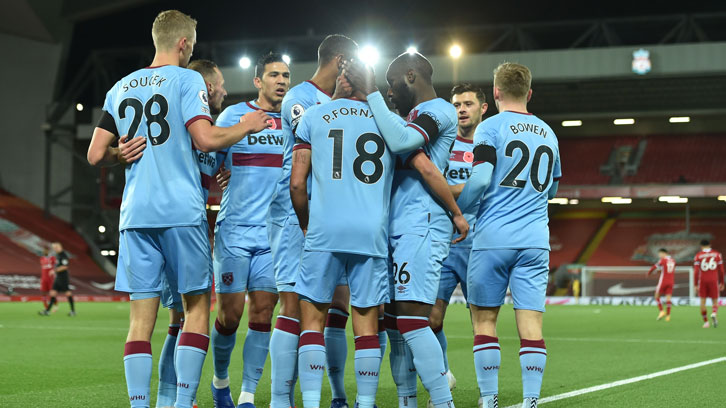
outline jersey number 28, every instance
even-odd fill
[[[120,104],[118,110],[119,119],[126,119],[126,108],[132,108],[134,112],[132,121],[127,134],[129,139],[135,137],[141,122],[142,114],[146,117],[147,132],[147,136],[151,141],[153,145],[159,145],[164,143],[169,138],[170,132],[170,128],[169,124],[166,120],[169,108],[168,102],[163,95],[155,94],[142,105],[142,102],[134,98],[126,98]],[[160,129],[159,135],[152,135],[152,124],[156,123]],[[154,109],[154,105],[158,105],[158,112],[152,113]]]

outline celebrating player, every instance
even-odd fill
[[[444,174],[455,198],[459,195],[470,175],[473,161],[473,143],[474,131],[481,121],[488,107],[484,92],[479,88],[467,83],[463,83],[453,87],[451,94],[451,102],[457,110],[458,120],[458,133],[450,154],[448,164]],[[450,390],[456,386],[456,380],[449,368],[447,353],[447,340],[443,328],[445,313],[453,292],[460,283],[465,299],[467,294],[466,281],[466,274],[472,239],[471,233],[465,240],[451,246],[449,253],[442,265],[437,300],[431,311],[430,324],[441,346]],[[463,214],[470,226],[474,226],[478,205]]]
[[[654,296],[659,310],[659,314],[656,320],[660,320],[664,317],[667,322],[670,321],[671,303],[671,298],[673,290],[674,280],[674,275],[676,264],[675,260],[670,256],[668,251],[664,247],[658,250],[659,261],[651,267],[645,276],[650,276],[650,274],[657,270],[660,272],[660,278]],[[664,311],[661,301],[661,295],[666,295],[666,311]]]
[[[428,60],[420,54],[404,53],[392,61],[385,75],[390,88],[387,94],[399,113],[408,115],[406,122],[389,110],[381,93],[377,90],[372,72],[358,63],[346,64],[346,75],[355,88],[364,90],[376,122],[390,150],[396,154],[409,153],[398,157],[393,184],[390,232],[389,242],[392,252],[391,284],[392,302],[386,311],[391,316],[396,316],[396,328],[391,317],[386,325],[391,343],[390,361],[394,380],[397,386],[400,407],[416,406],[416,371],[427,389],[435,407],[453,407],[440,346],[427,321],[436,300],[441,264],[448,253],[452,232],[451,222],[446,212],[450,213],[457,228],[462,234],[456,241],[464,239],[468,231],[468,225],[457,205],[441,173],[446,166],[450,148],[456,136],[456,112],[452,105],[436,96],[432,83],[433,68]],[[446,211],[423,186],[421,175],[410,164],[422,153],[431,158],[433,173],[440,179],[443,189],[432,188],[432,192],[445,205]]]
[[[272,119],[272,126],[237,143],[224,152],[224,165],[232,174],[224,191],[215,231],[214,269],[215,287],[219,307],[211,338],[214,355],[214,376],[211,383],[215,407],[236,408],[230,392],[228,370],[231,354],[235,345],[236,333],[245,305],[245,292],[249,293],[248,325],[243,352],[243,379],[238,405],[243,408],[254,407],[254,395],[267,358],[270,336],[272,314],[278,299],[265,219],[275,184],[281,175],[283,144],[280,114],[281,103],[289,87],[290,77],[289,68],[280,54],[270,53],[260,57],[255,68],[254,86],[259,90],[257,99],[227,107],[217,120],[217,126],[233,126],[246,114],[258,110],[265,111]]]
[[[130,324],[124,355],[124,363],[129,399],[132,407],[149,407],[149,393],[152,364],[150,340],[155,322],[164,278],[183,295],[186,321],[180,336],[175,361],[177,380],[176,408],[191,408],[208,346],[209,306],[211,275],[211,257],[199,171],[192,149],[193,145],[204,152],[215,151],[230,146],[249,134],[266,128],[269,117],[262,112],[253,112],[237,125],[227,128],[212,126],[206,85],[200,73],[186,69],[196,41],[196,21],[175,9],[159,13],[154,22],[152,32],[156,53],[150,67],[133,72],[117,82],[107,94],[103,114],[94,132],[88,151],[88,162],[94,165],[112,165],[118,163],[118,149],[110,147],[118,135],[147,138],[151,145],[136,162],[126,166],[126,181],[121,208],[119,258],[115,290],[131,292]]]
[[[722,254],[712,249],[708,240],[700,241],[701,249],[696,255],[694,259],[694,283],[700,298],[700,308],[702,317],[704,322],[703,328],[707,328],[710,326],[707,318],[706,299],[710,298],[712,302],[712,309],[711,318],[714,329],[718,324],[717,316],[719,292],[724,290],[724,272]]]
[[[481,123],[475,131],[473,171],[457,201],[464,212],[481,200],[476,223],[467,277],[468,299],[471,309],[474,332],[474,360],[481,398],[479,406],[497,406],[498,374],[501,358],[496,329],[497,316],[509,285],[514,302],[516,322],[521,343],[520,354],[524,398],[523,407],[532,408],[537,406],[546,360],[546,349],[542,334],[542,316],[544,311],[549,259],[548,198],[554,197],[561,175],[558,142],[553,130],[540,119],[527,112],[527,103],[531,96],[531,73],[527,67],[514,63],[504,63],[495,68],[493,94],[499,113]]]
[[[267,217],[268,233],[280,302],[280,310],[270,339],[271,377],[271,408],[286,408],[293,405],[291,393],[294,388],[298,345],[300,331],[299,320],[300,316],[298,296],[294,288],[298,273],[304,240],[290,197],[290,184],[294,139],[293,131],[309,107],[329,101],[334,90],[338,74],[344,60],[357,54],[357,44],[349,38],[341,35],[330,35],[323,40],[318,49],[318,67],[312,78],[292,88],[285,96],[282,102],[283,160],[282,174],[276,185]],[[327,367],[333,395],[332,408],[346,407],[343,370],[348,351],[344,330],[334,330],[325,338],[328,362]],[[346,312],[342,311],[334,321],[345,327]],[[337,289],[347,298],[345,287]],[[347,307],[347,300],[340,302],[344,311]]]
[[[42,255],[40,258],[41,272],[40,289],[43,294],[43,305],[45,310],[48,306],[49,300],[49,293],[52,289],[55,275],[55,270],[56,260],[55,256],[51,255],[48,247],[44,246],[42,250]],[[46,313],[41,312],[42,315]]]
[[[55,276],[50,293],[50,301],[47,305],[46,309],[40,312],[41,315],[49,316],[51,308],[57,303],[58,292],[64,293],[69,303],[70,307],[69,317],[70,315],[72,317],[76,315],[72,293],[69,287],[70,283],[68,267],[69,263],[69,259],[68,255],[64,250],[62,244],[59,242],[53,242],[52,247],[53,251],[55,254],[54,258],[56,262],[53,271]]]
[[[295,289],[300,298],[301,332],[298,365],[304,408],[320,408],[320,395],[326,356],[323,332],[325,317],[338,281],[345,277],[350,288],[355,340],[355,367],[357,390],[356,407],[373,408],[378,384],[381,353],[378,336],[378,306],[388,301],[387,265],[389,205],[394,161],[381,136],[367,104],[359,100],[345,98],[309,108],[295,130],[296,142],[290,182],[291,196],[305,240],[299,276]],[[308,212],[307,180],[312,166],[313,177],[311,199]],[[355,214],[359,221],[350,223],[350,214]]]

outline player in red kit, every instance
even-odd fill
[[[44,246],[42,253],[43,255],[40,257],[41,273],[40,289],[43,294],[43,303],[45,309],[48,305],[48,297],[49,293],[52,288],[55,275],[54,269],[56,264],[56,260],[55,256],[51,255],[48,248]]]
[[[667,322],[670,321],[671,302],[671,298],[673,290],[674,280],[674,275],[676,264],[675,260],[670,256],[668,251],[664,247],[658,250],[659,261],[651,267],[647,274],[647,276],[657,270],[660,272],[660,278],[654,296],[658,306],[659,312],[657,320],[661,320],[664,316]],[[666,302],[667,306],[664,312],[660,297],[666,295]]]
[[[701,240],[701,251],[697,253],[694,259],[694,273],[695,281],[694,283],[700,298],[700,307],[703,320],[704,321],[703,328],[710,327],[707,316],[706,305],[706,299],[711,297],[712,303],[712,309],[711,318],[714,329],[718,324],[717,315],[719,291],[724,290],[724,272],[722,254],[712,249],[708,240]]]

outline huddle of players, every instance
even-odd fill
[[[454,242],[465,240],[469,226],[461,210],[478,220],[470,255],[448,267],[467,288],[475,334],[474,353],[482,406],[497,406],[497,378],[500,356],[495,328],[497,315],[508,286],[512,289],[522,346],[520,353],[526,407],[536,406],[547,354],[541,332],[548,262],[547,198],[554,196],[561,173],[557,140],[551,128],[525,110],[531,94],[529,69],[517,64],[503,64],[495,70],[494,98],[501,113],[478,125],[473,138],[457,138],[457,125],[482,113],[483,94],[473,93],[481,113],[459,110],[434,94],[431,64],[420,54],[400,54],[387,69],[388,97],[404,119],[390,111],[376,86],[373,71],[354,61],[358,46],[346,36],[329,36],[319,47],[319,68],[311,79],[289,90],[289,68],[274,55],[261,59],[254,83],[260,90],[258,100],[229,107],[212,127],[211,114],[225,95],[218,68],[203,76],[186,69],[196,38],[196,21],[175,10],[158,15],[151,30],[157,52],[151,67],[134,72],[117,83],[108,93],[103,114],[89,147],[89,162],[97,165],[125,163],[127,180],[121,212],[120,251],[116,289],[131,293],[131,321],[123,358],[131,407],[148,407],[151,370],[151,338],[160,296],[167,307],[179,307],[174,293],[181,293],[185,320],[180,336],[173,315],[164,355],[173,362],[175,395],[165,395],[161,406],[192,407],[209,341],[210,252],[206,229],[204,186],[222,163],[232,172],[215,229],[214,275],[220,310],[212,332],[215,373],[211,388],[216,407],[233,407],[227,369],[247,291],[250,297],[250,325],[244,347],[244,376],[239,407],[251,407],[269,345],[272,374],[271,407],[289,407],[299,372],[304,407],[319,407],[323,371],[327,366],[336,406],[347,406],[343,385],[348,297],[352,306],[358,407],[374,407],[379,369],[387,336],[391,341],[390,362],[401,406],[416,406],[416,373],[420,376],[434,407],[454,407],[442,347],[428,320],[439,291],[439,275],[452,238],[452,222],[461,234]],[[446,172],[450,159],[473,165],[466,187],[449,188],[442,172],[460,177],[468,174],[467,165]],[[272,334],[270,320],[279,294],[281,309]],[[386,304],[386,324],[380,324],[379,308]],[[110,147],[117,137],[126,134],[117,147]],[[274,192],[263,187],[275,180]]]
[[[703,328],[709,328],[712,324],[714,328],[718,326],[717,316],[719,292],[724,290],[724,270],[722,254],[712,249],[709,240],[700,241],[701,250],[694,256],[694,286],[700,299],[700,309],[703,322]],[[667,249],[662,248],[658,250],[659,261],[651,267],[646,276],[657,270],[660,274],[659,281],[654,295],[659,311],[658,320],[664,319],[670,322],[671,300],[674,283],[674,274],[676,266],[676,262],[670,255]],[[712,323],[709,323],[706,305],[707,299],[711,299],[712,305],[711,319]],[[661,300],[662,295],[666,295],[666,309],[664,312]]]

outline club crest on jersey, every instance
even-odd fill
[[[203,104],[208,106],[208,99],[207,92],[204,90],[200,90],[198,95]]]
[[[228,286],[232,284],[234,280],[234,277],[232,272],[226,272],[221,274],[222,282],[226,285]]]
[[[463,155],[463,161],[467,163],[473,163],[474,158],[474,154],[472,152],[466,151]]]

